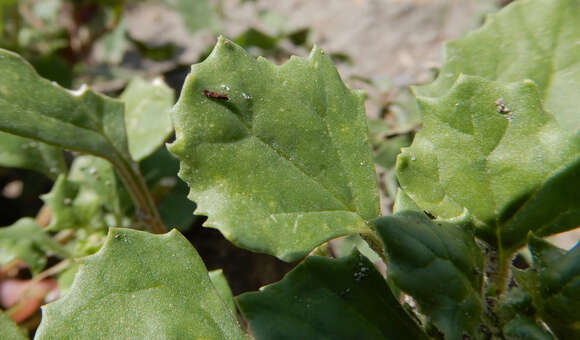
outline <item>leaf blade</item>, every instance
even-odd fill
[[[227,238],[243,247],[272,254],[287,261],[297,260],[323,241],[342,235],[369,231],[366,221],[378,216],[378,198],[361,97],[348,90],[342,83],[329,58],[315,48],[308,59],[292,58],[285,65],[275,66],[263,59],[251,57],[241,48],[221,37],[212,53],[203,63],[194,66],[172,115],[178,139],[168,148],[181,160],[180,176],[190,185],[190,198],[198,204],[198,212],[209,216],[207,224],[220,229]],[[228,97],[213,98],[211,92]],[[287,242],[279,241],[282,233]],[[251,230],[258,227],[260,232]]]
[[[465,74],[479,76],[492,80],[511,82],[527,79],[533,80],[539,88],[540,96],[548,111],[553,112],[562,127],[573,133],[577,133],[580,126],[580,118],[576,110],[577,97],[573,93],[578,93],[580,84],[580,53],[577,42],[580,35],[580,4],[573,0],[542,0],[516,2],[495,14],[489,15],[483,27],[460,39],[447,43],[444,50],[445,60],[438,78],[431,84],[415,88],[416,92],[423,96],[437,97],[445,93],[453,84],[459,74]]]
[[[163,235],[154,235],[129,229],[111,228],[104,246],[97,254],[83,259],[73,285],[65,297],[43,307],[43,319],[36,335],[36,339],[49,339],[57,337],[110,339],[134,337],[143,338],[172,338],[245,339],[244,335],[237,322],[222,302],[210,281],[206,269],[198,254],[185,238],[175,230]]]
[[[127,135],[130,153],[135,161],[140,161],[153,153],[156,149],[160,147],[173,131],[172,124],[169,115],[169,111],[173,105],[174,95],[173,90],[170,88],[159,78],[150,83],[140,78],[136,77],[131,80],[119,98],[125,103],[125,124],[127,128]]]
[[[574,170],[580,157],[580,139],[561,128],[552,115],[544,110],[534,83],[526,81],[512,83],[492,82],[480,77],[461,75],[446,95],[437,98],[417,97],[424,116],[424,128],[417,135],[411,147],[404,149],[398,158],[397,173],[402,187],[418,206],[444,218],[453,218],[469,212],[475,224],[478,237],[494,245],[499,243],[509,251],[523,245],[528,231],[543,229],[550,231],[562,230],[574,225],[574,217],[577,213],[571,213],[561,220],[565,224],[554,226],[551,218],[569,210],[578,211],[575,206],[580,199],[577,193],[565,194],[572,201],[563,205],[543,205],[541,221],[530,219],[537,204],[562,194],[567,180],[580,181]],[[498,99],[508,108],[509,112],[498,112]]]
[[[263,288],[258,292],[246,293],[238,297],[238,302],[244,315],[257,339],[428,339],[425,335],[404,311],[390,291],[384,279],[369,260],[355,251],[352,255],[334,260],[313,256],[308,257],[281,281]]]
[[[0,329],[2,329],[3,335],[6,339],[19,340],[26,340],[29,338],[24,334],[26,333],[2,311],[0,311]]]
[[[86,152],[118,162],[124,159],[130,159],[125,132],[122,102],[99,95],[84,88],[74,91],[68,91],[40,77],[26,61],[16,54],[5,50],[0,50],[0,110],[2,114],[0,129],[5,132],[41,141],[73,150]]]
[[[58,244],[52,240],[42,227],[38,225],[34,219],[30,218],[21,218],[13,224],[6,227],[0,228],[0,242],[2,246],[0,249],[0,262],[4,264],[8,263],[14,259],[19,259],[27,263],[33,273],[37,273],[41,271],[46,263],[46,254],[49,253],[56,255],[62,258],[67,258],[71,255]]]
[[[471,233],[459,226],[451,223],[432,221],[422,212],[404,211],[392,216],[384,216],[375,221],[376,229],[384,244],[387,257],[387,275],[399,288],[415,298],[419,306],[419,310],[428,315],[439,329],[450,339],[462,339],[464,334],[475,336],[480,325],[483,305],[482,297],[483,277],[483,256]]]
[[[61,149],[48,145],[17,136],[6,133],[0,132],[0,143],[3,147],[0,151],[0,166],[7,167],[21,168],[35,170],[44,174],[53,179],[61,172],[66,172],[66,165],[64,161]]]

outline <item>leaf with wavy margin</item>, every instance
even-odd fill
[[[580,133],[580,117],[578,113],[580,85],[580,3],[576,0],[522,0],[514,2],[496,14],[489,15],[483,27],[460,39],[446,43],[444,51],[444,63],[435,82],[428,85],[414,88],[415,92],[420,96],[437,97],[444,95],[454,84],[459,74],[480,76],[490,80],[509,82],[531,79],[538,85],[539,98],[563,128],[573,133]]]
[[[454,218],[469,213],[476,227],[477,236],[509,252],[523,245],[530,229],[543,236],[575,228],[580,222],[580,191],[574,189],[580,187],[580,138],[563,130],[552,115],[544,110],[535,84],[529,80],[513,83],[493,82],[480,77],[461,75],[447,94],[436,98],[417,96],[423,116],[423,128],[416,136],[411,147],[403,149],[397,160],[397,173],[402,189],[420,207],[441,218]],[[500,104],[506,107],[505,111],[501,110]]]
[[[135,230],[111,228],[103,248],[96,254],[79,260],[80,266],[72,286],[65,297],[43,307],[43,318],[34,339],[130,339],[247,339],[235,318],[224,304],[211,282],[203,262],[191,244],[176,230],[162,235],[155,235]]]
[[[378,196],[371,152],[369,147],[362,95],[346,88],[331,61],[320,49],[314,48],[308,58],[293,57],[283,65],[276,66],[262,58],[255,59],[238,46],[222,37],[209,57],[200,64],[194,65],[172,114],[177,139],[169,148],[181,161],[180,175],[190,186],[189,198],[198,204],[197,213],[208,215],[207,225],[217,228],[230,240],[242,247],[271,254],[287,261],[297,260],[322,243],[332,238],[349,234],[371,232],[367,222],[379,216]]]

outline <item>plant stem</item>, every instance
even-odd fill
[[[496,250],[492,250],[489,255],[487,267],[488,267],[487,274],[490,283],[488,289],[488,294],[499,296],[506,291],[510,277],[510,269],[512,253],[508,254],[500,247]]]
[[[68,268],[71,262],[71,260],[69,259],[65,259],[35,276],[29,281],[26,287],[26,289],[28,289],[33,285],[49,277],[57,274]]]
[[[114,164],[120,176],[125,183],[129,191],[135,205],[137,212],[136,214],[139,220],[144,223],[151,232],[158,234],[166,233],[167,230],[161,219],[155,203],[147,186],[141,174],[137,163],[133,162],[127,162],[120,157],[118,160],[111,160],[111,163]]]
[[[364,233],[366,234],[361,234],[362,239],[366,241],[370,248],[386,263],[386,256],[384,252],[384,247],[382,243],[377,237],[374,233]]]

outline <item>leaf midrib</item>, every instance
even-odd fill
[[[352,207],[345,199],[339,196],[332,191],[322,182],[318,180],[311,174],[297,164],[293,162],[279,150],[275,148],[261,138],[258,134],[254,133],[252,125],[244,121],[241,117],[231,110],[228,106],[224,106],[230,113],[233,116],[246,128],[246,135],[244,139],[253,138],[276,153],[279,157],[288,163],[299,172],[321,187],[329,195],[343,205],[345,211],[349,211],[357,214],[364,220],[357,210]],[[328,123],[326,119],[319,117],[322,119],[327,130],[328,136],[332,142],[333,139],[329,131]],[[250,116],[253,120],[256,114],[251,113]],[[331,145],[335,146],[334,141]]]

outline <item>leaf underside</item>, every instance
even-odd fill
[[[60,299],[43,307],[43,317],[34,339],[129,339],[246,339],[235,318],[224,304],[212,284],[202,260],[188,241],[175,230],[163,235],[156,235],[129,229],[111,228],[107,239],[102,249],[94,255],[81,259],[78,273],[67,295]]]
[[[308,58],[292,58],[282,66],[276,66],[261,58],[255,59],[233,43],[221,37],[211,55],[203,62],[193,66],[180,98],[172,113],[177,139],[169,148],[181,161],[180,175],[190,186],[189,198],[198,204],[197,213],[208,215],[207,225],[218,229],[230,240],[242,247],[271,254],[287,261],[298,260],[319,244],[337,236],[370,231],[366,223],[379,215],[379,207],[374,170],[369,146],[362,96],[346,88],[328,56],[316,47]]]

